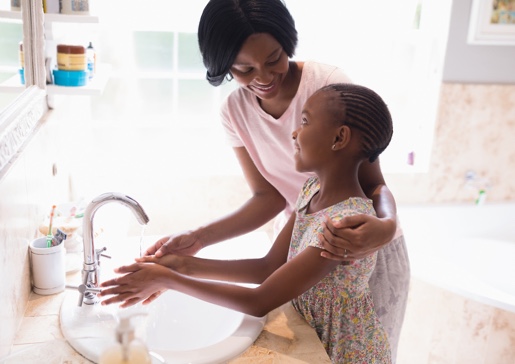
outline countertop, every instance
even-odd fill
[[[293,364],[298,363],[331,363],[324,349],[315,332],[293,308],[289,302],[269,313],[263,330],[252,346],[238,357],[228,362],[228,364],[269,363]],[[1,363],[40,363],[43,356],[46,363],[82,364],[91,362],[79,354],[66,342],[60,329],[59,320],[59,311],[65,292],[48,296],[43,296],[31,293],[27,309],[13,346],[11,359]]]
[[[239,356],[231,360],[227,364],[266,363],[330,363],[330,360],[315,332],[293,308],[289,302],[267,314],[267,321],[263,330],[253,344]],[[32,292],[20,327],[13,344],[10,358],[7,362],[0,359],[0,364],[21,363],[40,363],[43,357],[45,362],[52,363],[83,364],[91,362],[79,354],[68,344],[61,331],[59,317],[60,308],[65,296],[65,292],[47,296],[38,295]],[[237,259],[252,256],[263,256],[268,250],[270,245],[262,241],[269,240],[263,232],[248,234],[238,238],[203,249],[199,255],[212,258]],[[76,269],[67,273],[67,283],[73,285],[80,281],[80,272]],[[115,247],[111,246],[110,254],[114,253],[113,259],[121,254]],[[138,244],[128,242],[126,246],[133,246],[139,251]],[[147,237],[148,241],[155,241],[155,237]],[[68,263],[73,255],[67,254]],[[81,266],[81,258],[76,262]]]

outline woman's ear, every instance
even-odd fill
[[[351,129],[346,125],[341,125],[337,130],[337,135],[335,136],[334,143],[332,148],[333,150],[337,150],[345,148],[350,142],[351,138]]]

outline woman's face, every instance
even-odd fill
[[[289,60],[287,55],[280,44],[274,37],[267,33],[257,33],[248,37],[237,56],[231,68],[231,73],[240,86],[246,88],[259,98],[263,100],[268,100],[273,98],[277,95],[288,72],[289,66]]]
[[[296,169],[301,172],[315,171],[322,165],[324,161],[330,159],[333,155],[332,146],[335,140],[339,127],[334,121],[334,114],[330,110],[330,103],[328,106],[328,99],[332,95],[328,92],[317,92],[306,101],[302,113],[302,118],[300,127],[292,133],[294,141]]]

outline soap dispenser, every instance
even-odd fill
[[[144,343],[135,337],[135,330],[131,320],[132,317],[140,315],[145,315],[145,313],[134,313],[122,314],[121,313],[118,325],[116,329],[116,339],[117,343],[103,352],[100,357],[99,364],[151,364],[151,359],[148,349]]]

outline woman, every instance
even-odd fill
[[[220,85],[227,79],[233,79],[241,86],[227,98],[221,109],[222,122],[229,142],[233,147],[252,194],[250,199],[236,211],[193,230],[167,236],[157,241],[146,253],[158,257],[171,253],[192,255],[204,247],[251,231],[258,228],[280,214],[275,221],[275,232],[278,233],[293,211],[298,193],[310,174],[295,171],[290,134],[300,126],[302,105],[317,89],[332,83],[351,82],[339,68],[313,62],[290,61],[297,44],[297,34],[293,18],[281,0],[212,0],[206,5],[200,20],[198,30],[199,47],[207,70],[207,80],[214,86]],[[326,221],[320,238],[324,248],[320,255],[333,260],[350,260],[361,259],[378,250],[377,263],[369,283],[376,311],[388,334],[394,361],[406,305],[409,282],[409,262],[402,232],[397,226],[395,201],[384,181],[378,161],[362,163],[359,169],[359,182],[364,192],[373,202],[377,217],[364,214],[346,217],[338,222]],[[148,301],[155,299],[160,293],[154,293]]]

